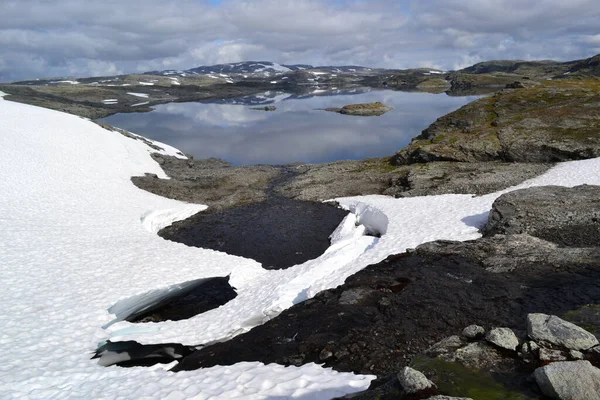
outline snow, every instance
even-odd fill
[[[118,99],[106,99],[101,101],[103,102],[103,103],[108,105],[111,104],[116,104],[118,103]]]
[[[89,356],[117,323],[106,330],[101,327],[110,324],[117,316],[108,312],[112,305],[122,311],[139,306],[132,299],[155,297],[195,279],[231,274],[231,283],[238,288],[246,304],[214,310],[213,337],[254,323],[244,318],[261,315],[262,307],[273,310],[272,304],[281,304],[283,294],[296,297],[293,293],[277,287],[281,280],[295,276],[288,286],[303,289],[307,280],[301,269],[285,275],[271,274],[254,261],[209,250],[193,248],[161,239],[155,232],[161,227],[205,209],[202,205],[187,204],[153,195],[133,186],[129,177],[149,172],[164,178],[165,174],[150,156],[152,150],[145,143],[105,129],[83,118],[22,104],[0,101],[1,145],[4,155],[0,160],[3,175],[0,181],[0,222],[7,228],[0,231],[0,281],[3,287],[0,297],[5,310],[0,316],[2,327],[0,361],[0,398],[200,398],[239,398],[252,399],[300,397],[308,399],[330,398],[366,388],[374,377],[335,372],[314,364],[287,368],[255,362],[174,374],[162,368],[103,368]],[[176,331],[167,332],[166,325],[143,324],[140,328],[177,337]],[[356,256],[343,250],[344,242],[331,255],[348,261]],[[164,149],[162,153],[180,156],[176,149],[160,143],[154,143]],[[261,299],[268,290],[278,293]],[[372,240],[361,236],[364,247]]]
[[[137,97],[144,98],[148,98],[149,96],[149,94],[142,93],[130,92],[126,93],[129,95],[131,95]]]
[[[433,239],[466,240],[479,238],[478,228],[485,222],[493,201],[502,193],[519,188],[551,184],[569,186],[600,183],[600,159],[562,163],[541,176],[504,191],[484,196],[450,194],[437,196],[396,199],[384,196],[360,196],[335,199],[351,212],[332,235],[332,246],[320,257],[285,270],[265,270],[255,261],[210,250],[193,248],[160,239],[155,233],[161,228],[205,209],[203,205],[186,204],[144,192],[131,184],[130,176],[154,173],[164,178],[165,174],[150,157],[151,150],[144,142],[127,138],[84,119],[54,111],[0,100],[1,146],[0,222],[11,229],[0,230],[0,281],[4,289],[0,294],[4,310],[0,317],[2,328],[0,362],[0,398],[28,397],[135,398],[175,398],[196,397],[261,399],[270,396],[325,399],[366,388],[373,377],[339,373],[310,363],[300,368],[247,363],[174,374],[161,368],[103,368],[88,358],[97,345],[105,340],[134,340],[147,344],[172,342],[193,345],[225,340],[251,329],[320,291],[341,284],[350,275],[369,265]],[[134,324],[122,320],[142,305],[157,301],[198,279],[228,275],[239,296],[224,305],[184,321]],[[166,154],[181,156],[177,149],[156,142]]]
[[[135,107],[145,105],[150,103],[147,101],[145,102],[138,103],[131,105],[131,107]]]
[[[147,86],[152,86],[155,84],[152,82],[140,82],[142,81],[138,82],[140,85]]]
[[[70,84],[75,85],[79,84],[80,82],[72,80],[62,80],[60,81],[53,81],[50,83],[66,83]]]
[[[445,73],[443,71],[431,70],[430,69],[429,74],[441,74]]]

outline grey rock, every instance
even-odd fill
[[[507,235],[499,234],[491,237],[486,237],[473,241],[462,242],[446,241],[438,241],[426,243],[418,246],[415,251],[417,255],[455,256],[466,257],[474,259],[482,265],[487,271],[495,273],[503,273],[515,271],[525,266],[538,265],[548,268],[562,269],[574,264],[581,265],[585,264],[592,265],[600,258],[600,248],[574,248],[560,247],[554,243],[534,237],[528,234],[511,234]]]
[[[600,186],[582,185],[572,188],[553,186],[538,187],[518,190],[504,194],[493,203],[487,224],[482,230],[485,236],[489,236],[497,234],[521,234],[525,233],[567,247],[596,247],[600,241]]]
[[[600,400],[600,369],[595,368],[587,361],[575,361],[573,362],[558,362],[536,369],[534,373],[535,378],[540,388],[545,395],[554,399],[569,400]]]
[[[452,353],[459,348],[465,345],[465,342],[458,336],[454,335],[444,339],[437,343],[432,346],[425,351],[425,354],[434,357],[438,356],[443,354]]]
[[[349,289],[343,292],[338,300],[339,304],[346,305],[353,305],[358,304],[360,300],[372,293],[372,290],[361,288],[357,288],[353,289]]]
[[[510,357],[506,357],[495,347],[483,341],[481,342],[474,342],[462,347],[451,353],[442,354],[437,357],[449,362],[455,362],[472,369],[488,370],[500,372],[513,371],[519,361]]]
[[[511,329],[507,328],[495,328],[490,330],[486,336],[486,340],[491,343],[496,345],[502,348],[515,351],[519,345],[519,340]]]
[[[398,381],[406,393],[410,394],[419,392],[436,386],[422,373],[409,367],[405,367],[404,369],[397,374]]]
[[[567,361],[568,357],[567,358],[566,352],[564,352],[560,350],[549,349],[545,348],[541,348],[539,351],[539,360],[542,361]]]
[[[319,356],[319,360],[324,361],[332,357],[333,355],[332,351],[328,349],[324,349],[320,352]]]
[[[462,336],[469,340],[473,340],[477,339],[481,337],[485,334],[485,329],[482,327],[478,325],[471,325],[467,327],[462,331]]]
[[[598,339],[592,334],[577,326],[558,317],[544,314],[529,314],[527,320],[527,327],[529,337],[539,342],[543,342],[573,350],[585,350],[593,347],[599,344]]]
[[[582,352],[575,350],[570,350],[569,353],[569,357],[573,360],[580,360],[584,359],[584,355]]]

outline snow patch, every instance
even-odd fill
[[[146,86],[154,86],[154,83],[152,82],[138,82],[139,85]]]
[[[143,98],[148,98],[149,96],[149,94],[141,93],[132,92],[128,92],[127,94],[133,96]]]

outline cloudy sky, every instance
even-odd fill
[[[0,81],[65,76],[111,75],[161,69],[185,69],[201,65],[249,60],[268,60],[283,63],[307,63],[319,65],[355,64],[368,66],[401,68],[426,66],[453,69],[490,59],[546,59],[569,60],[588,57],[600,52],[600,2],[596,0],[268,0],[37,0],[0,0]]]

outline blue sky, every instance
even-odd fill
[[[105,75],[163,69],[185,69],[200,65],[251,60],[269,60],[283,63],[338,64],[358,64],[367,66],[401,68],[428,66],[452,70],[489,59],[546,59],[569,60],[583,58],[600,53],[600,3],[596,0],[541,0],[537,1],[509,0],[432,0],[426,1],[390,0],[106,0],[99,2],[76,0],[3,0],[0,4],[0,81],[65,76]]]

